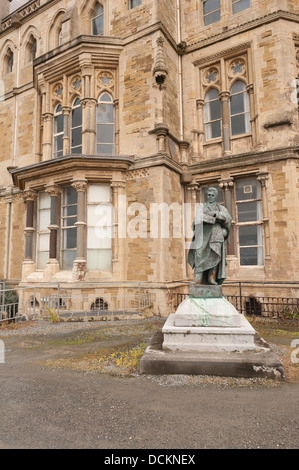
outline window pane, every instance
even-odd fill
[[[111,250],[92,250],[88,249],[87,252],[87,269],[89,270],[93,270],[110,271],[112,266],[112,254]]]
[[[102,15],[95,18],[93,19],[92,24],[93,32],[92,30],[93,35],[99,35],[103,34],[103,15]]]
[[[62,114],[60,115],[55,117],[54,122],[54,134],[57,134],[63,132],[63,125],[64,119]]]
[[[217,121],[210,124],[206,125],[206,137],[207,141],[209,139],[221,137],[221,121]]]
[[[78,217],[67,217],[69,218],[64,218],[63,222],[63,226],[66,227],[70,227],[74,226],[75,222],[76,224],[77,218]]]
[[[102,184],[92,184],[88,186],[88,202],[110,202],[111,197],[110,190],[110,185]]]
[[[239,227],[239,242],[240,246],[257,245],[258,245],[258,230],[261,230],[261,226],[242,226],[244,227]]]
[[[49,252],[38,252],[37,255],[37,269],[45,269],[46,265],[49,259]]]
[[[38,239],[38,251],[49,251],[49,240],[50,234],[48,233],[44,234],[39,234]]]
[[[46,209],[48,210],[40,210],[39,213],[38,230],[47,230],[49,225],[50,225],[50,209]]]
[[[238,201],[254,199],[257,199],[261,198],[261,185],[259,181],[257,179],[253,178],[249,178],[244,180],[240,180],[236,182],[236,200]]]
[[[72,153],[75,154],[82,154],[82,146],[77,146],[79,147],[73,147],[72,149]]]
[[[114,141],[114,125],[106,124],[108,125],[102,124],[98,124],[97,127],[97,142],[100,143],[111,143],[111,145]]]
[[[232,85],[231,90],[231,94],[233,94],[240,93],[246,90],[246,86],[244,82],[240,80],[238,80]]]
[[[54,140],[54,152],[56,155],[57,156],[62,156],[63,152],[63,135],[58,135],[60,136],[56,136]]]
[[[204,6],[204,14],[206,14],[218,9],[220,9],[220,0],[206,0],[204,3],[203,8]]]
[[[74,251],[62,251],[62,269],[67,270],[71,270],[73,267],[73,263],[76,257],[76,250],[72,250]]]
[[[77,191],[71,186],[67,186],[69,187],[66,187],[64,192],[65,200],[65,205],[70,204],[77,204]],[[69,213],[68,215],[70,215]]]
[[[231,131],[232,135],[237,135],[246,133],[245,116],[244,114],[240,114],[242,115],[232,116],[231,119]]]
[[[250,202],[246,203],[238,204],[237,209],[238,207],[238,222],[248,222],[260,220],[258,216],[258,209],[257,205],[261,203],[256,201],[254,202]]]
[[[66,249],[72,249],[76,248],[77,238],[77,229],[75,228],[69,228],[64,230],[63,231],[63,248]]]
[[[97,107],[97,123],[114,123],[114,111],[113,104],[111,104],[99,103]]]
[[[243,265],[252,266],[263,265],[264,261],[263,256],[263,248],[261,247],[251,247],[247,248],[240,248],[240,264]]]
[[[107,204],[107,205],[103,204],[100,204],[96,205],[89,205],[87,209],[87,220],[88,226],[96,226],[100,227],[107,226],[111,226],[112,224],[112,206]]]
[[[104,144],[98,144],[97,147],[97,154],[99,155],[103,154],[104,155],[113,155],[114,151],[114,145]]]
[[[245,111],[244,106],[244,96],[242,92],[241,94],[233,95],[232,94],[230,102],[231,104],[231,114],[233,115],[237,114],[242,113]]]
[[[210,113],[211,119],[212,121],[221,118],[221,107],[220,100],[218,100],[210,102]]]
[[[80,126],[79,128],[73,129],[72,128],[71,141],[71,147],[76,147],[82,144],[82,129]]]
[[[204,17],[204,21],[205,25],[209,25],[216,22],[220,20],[220,10],[215,12],[214,12]]]
[[[94,249],[92,248],[101,249],[111,249],[112,245],[112,231],[111,227],[88,227],[87,234],[87,245],[88,249]]]
[[[241,11],[251,7],[251,0],[240,0],[233,3],[233,14],[237,13]]]
[[[45,192],[39,192],[39,204],[38,202],[39,209],[50,209],[51,205],[51,198],[49,193]]]
[[[72,110],[72,128],[77,127],[82,125],[82,107],[80,106]]]

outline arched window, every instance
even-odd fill
[[[105,92],[100,96],[97,107],[97,154],[103,154],[114,155],[114,140],[115,136],[114,129],[114,108],[112,98],[109,94]]]
[[[251,128],[250,123],[250,116],[249,97],[247,92],[245,83],[239,79],[232,85],[231,90],[230,104],[231,124],[231,132],[232,136],[246,133],[250,132]]]
[[[103,35],[104,29],[104,10],[102,5],[100,4],[96,4],[91,16],[92,24],[92,34],[95,35]]]
[[[76,98],[73,104],[72,109],[71,133],[71,153],[82,153],[82,109],[81,105],[80,100],[79,98]]]
[[[13,70],[14,59],[14,55],[11,49],[9,47],[8,49],[4,59],[4,74],[7,74],[12,72]]]
[[[215,138],[221,137],[222,118],[221,113],[221,103],[219,97],[219,93],[217,89],[211,88],[207,93],[205,97],[204,112],[204,118],[205,132],[206,140],[209,140]]]
[[[26,48],[26,62],[34,62],[32,61],[36,58],[37,46],[37,42],[36,38],[32,35],[31,35],[28,41]]]
[[[54,153],[54,158],[57,158],[63,156],[63,147],[64,125],[64,117],[62,111],[62,107],[60,103],[56,108],[54,114],[54,131],[53,135],[54,139],[54,148],[53,155]]]

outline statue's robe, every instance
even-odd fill
[[[225,241],[229,239],[230,227],[232,218],[225,207],[217,203],[213,207],[206,203],[200,205],[197,211],[195,219],[193,223],[193,230],[194,234],[192,243],[193,247],[190,248],[188,255],[188,262],[193,270],[195,267],[195,275],[217,267],[216,280],[217,284],[222,284],[226,277],[226,252]],[[214,214],[220,217],[221,221],[216,221]],[[226,233],[222,230],[225,229]]]

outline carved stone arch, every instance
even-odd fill
[[[30,60],[30,48],[33,42],[33,37],[36,41],[36,45],[37,49],[36,52],[36,56],[37,56],[41,54],[41,40],[42,42],[41,36],[39,32],[35,26],[31,25],[25,30],[25,31],[23,35],[22,36],[20,43],[21,49],[21,56],[23,59],[23,63],[26,64],[31,61]]]
[[[111,97],[111,103],[114,103],[114,97],[112,92],[110,91],[112,90],[107,90],[106,88],[102,88],[97,91],[96,100],[97,98],[97,103],[99,103],[101,96],[106,93],[108,95]]]
[[[204,91],[204,98],[205,98],[209,91],[213,89],[215,89],[218,93],[220,96],[221,91],[219,86],[217,85],[212,84],[212,85],[207,86]]]
[[[79,14],[82,22],[82,34],[92,34],[91,29],[91,16],[97,4],[102,4],[104,11],[104,35],[108,35],[109,24],[108,15],[108,4],[107,0],[84,0],[80,8]]]
[[[16,46],[15,44],[12,40],[8,39],[4,42],[4,43],[2,47],[1,62],[1,66],[2,74],[5,75],[8,73],[8,65],[9,57],[10,57],[12,53],[14,58],[16,50]]]
[[[236,82],[240,81],[244,83],[245,87],[247,87],[248,83],[247,84],[247,79],[245,77],[241,76],[238,76],[234,78],[230,81],[229,87],[229,91],[230,91],[232,87]]]
[[[47,36],[47,50],[51,50],[59,46],[59,36],[60,32],[62,29],[62,24],[63,18],[65,14],[65,10],[63,9],[59,9],[56,13],[49,26]]]

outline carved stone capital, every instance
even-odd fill
[[[23,194],[23,198],[25,203],[29,201],[34,201],[37,197],[37,191],[30,189],[26,189]]]
[[[50,185],[45,187],[45,191],[50,194],[51,197],[58,197],[62,192],[62,188],[60,186],[56,185]]]
[[[71,186],[76,189],[77,192],[85,192],[87,189],[87,181],[85,180],[77,180],[79,181],[74,181]]]

